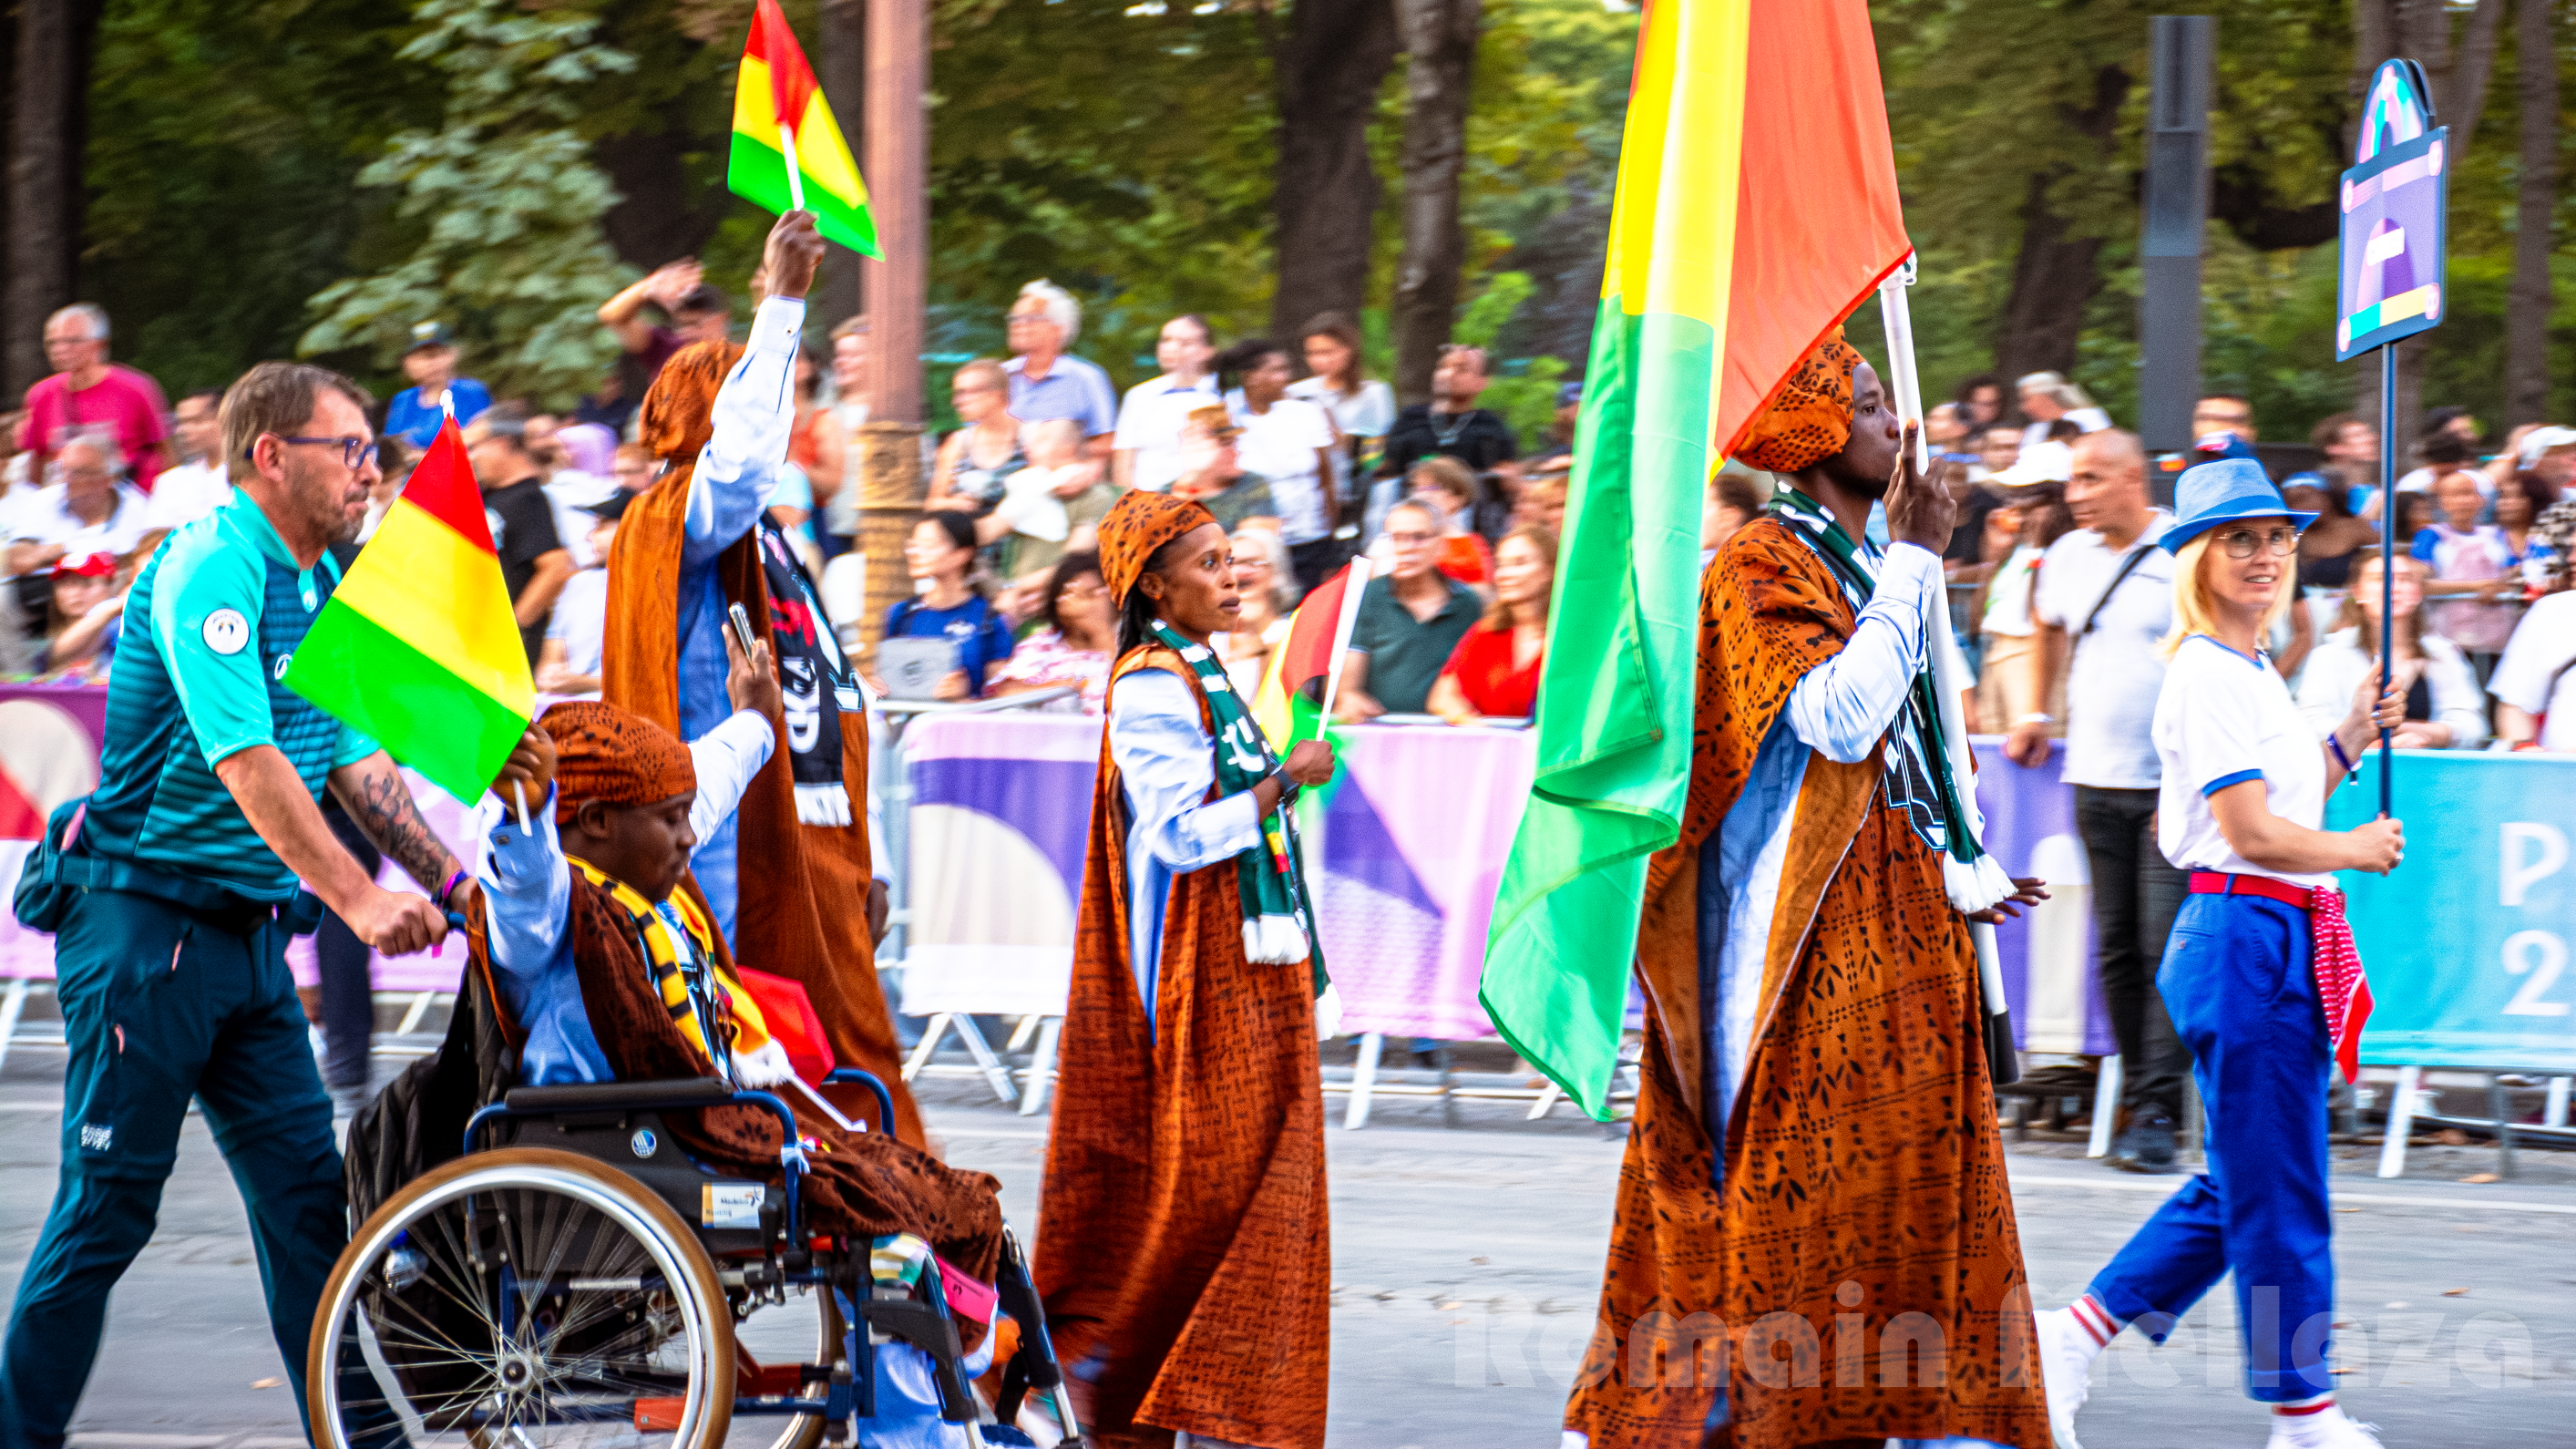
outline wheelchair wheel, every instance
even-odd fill
[[[766,1367],[807,1363],[837,1366],[847,1359],[846,1326],[832,1291],[819,1285],[806,1292],[791,1295],[786,1304],[761,1307],[735,1325],[736,1341],[747,1354]],[[735,1444],[744,1445],[768,1444],[770,1449],[812,1449],[822,1441],[827,1422],[821,1415],[793,1415],[773,1421],[779,1426],[774,1438],[764,1437],[770,1420],[749,1416],[736,1420]],[[748,1395],[772,1389],[819,1398],[825,1389],[821,1383],[748,1385],[738,1380],[737,1394]]]
[[[667,1449],[714,1449],[724,1443],[734,1401],[736,1356],[731,1313],[715,1270],[689,1226],[661,1200],[626,1175],[592,1159],[548,1149],[507,1148],[460,1157],[408,1185],[362,1224],[326,1285],[308,1353],[308,1408],[314,1441],[327,1449],[371,1449],[381,1444],[560,1449],[616,1443]]]

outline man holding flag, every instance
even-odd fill
[[[220,412],[234,501],[171,534],[135,582],[108,703],[99,787],[55,814],[23,877],[15,905],[22,923],[53,931],[68,1049],[59,1191],[18,1290],[0,1359],[0,1445],[61,1444],[97,1351],[108,1293],[149,1238],[190,1098],[195,1096],[245,1198],[275,1335],[300,1408],[310,1320],[347,1231],[341,1160],[284,949],[291,934],[312,929],[325,902],[373,949],[391,955],[420,951],[445,936],[444,916],[474,887],[423,821],[394,763],[374,740],[337,721],[282,683],[291,658],[340,581],[327,546],[353,536],[378,473],[365,395],[345,377],[313,366],[273,362],[254,367],[230,388]],[[439,900],[381,890],[335,837],[316,803],[327,784],[368,837]]]
[[[1959,1437],[2038,1449],[2048,1442],[2031,1318],[1987,1081],[1985,1012],[1967,918],[2016,892],[1978,847],[1960,729],[1933,672],[1950,501],[1913,471],[1910,439],[1838,324],[1909,256],[1865,0],[1655,0],[1644,10],[1543,670],[1534,787],[1499,893],[1481,999],[1500,1032],[1589,1111],[1606,1118],[1631,980],[1646,994],[1646,1047],[1595,1339],[1565,1416],[1568,1445],[1790,1446]],[[1729,452],[1804,491],[1730,539],[1701,580],[1697,549],[1702,489]],[[1881,556],[1857,540],[1882,496],[1895,543]]]

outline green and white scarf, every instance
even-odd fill
[[[1320,945],[1314,941],[1311,899],[1302,877],[1299,846],[1291,812],[1284,803],[1262,820],[1262,843],[1237,857],[1245,952],[1249,962],[1280,965],[1311,959],[1315,990],[1320,996],[1327,982]],[[1216,785],[1220,798],[1249,790],[1280,766],[1264,733],[1232,687],[1231,681],[1209,647],[1185,640],[1159,619],[1152,624],[1155,637],[1191,667],[1208,702],[1214,724]]]
[[[1954,907],[1968,913],[1986,909],[2014,892],[2009,876],[1979,844],[1984,822],[1971,794],[1958,783],[1974,774],[1967,755],[1965,721],[1956,699],[1964,678],[1964,661],[1951,659],[1956,651],[1945,619],[1926,619],[1925,663],[1913,681],[1909,702],[1897,724],[1911,722],[1921,757],[1934,787],[1944,824],[1942,847],[1945,892]],[[1794,488],[1784,487],[1772,502],[1773,513],[1820,551],[1832,569],[1866,600],[1874,593],[1875,579],[1852,539],[1822,506]],[[1943,674],[1954,676],[1945,689]]]

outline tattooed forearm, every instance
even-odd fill
[[[334,784],[342,802],[367,838],[434,896],[445,881],[458,869],[458,862],[426,824],[401,775],[386,756],[379,755],[349,768]]]

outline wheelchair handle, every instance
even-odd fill
[[[874,1074],[858,1068],[840,1067],[827,1074],[823,1080],[825,1085],[858,1084],[867,1087],[874,1097],[880,1112],[878,1120],[884,1133],[899,1140],[894,1109],[889,1090],[883,1081]]]

